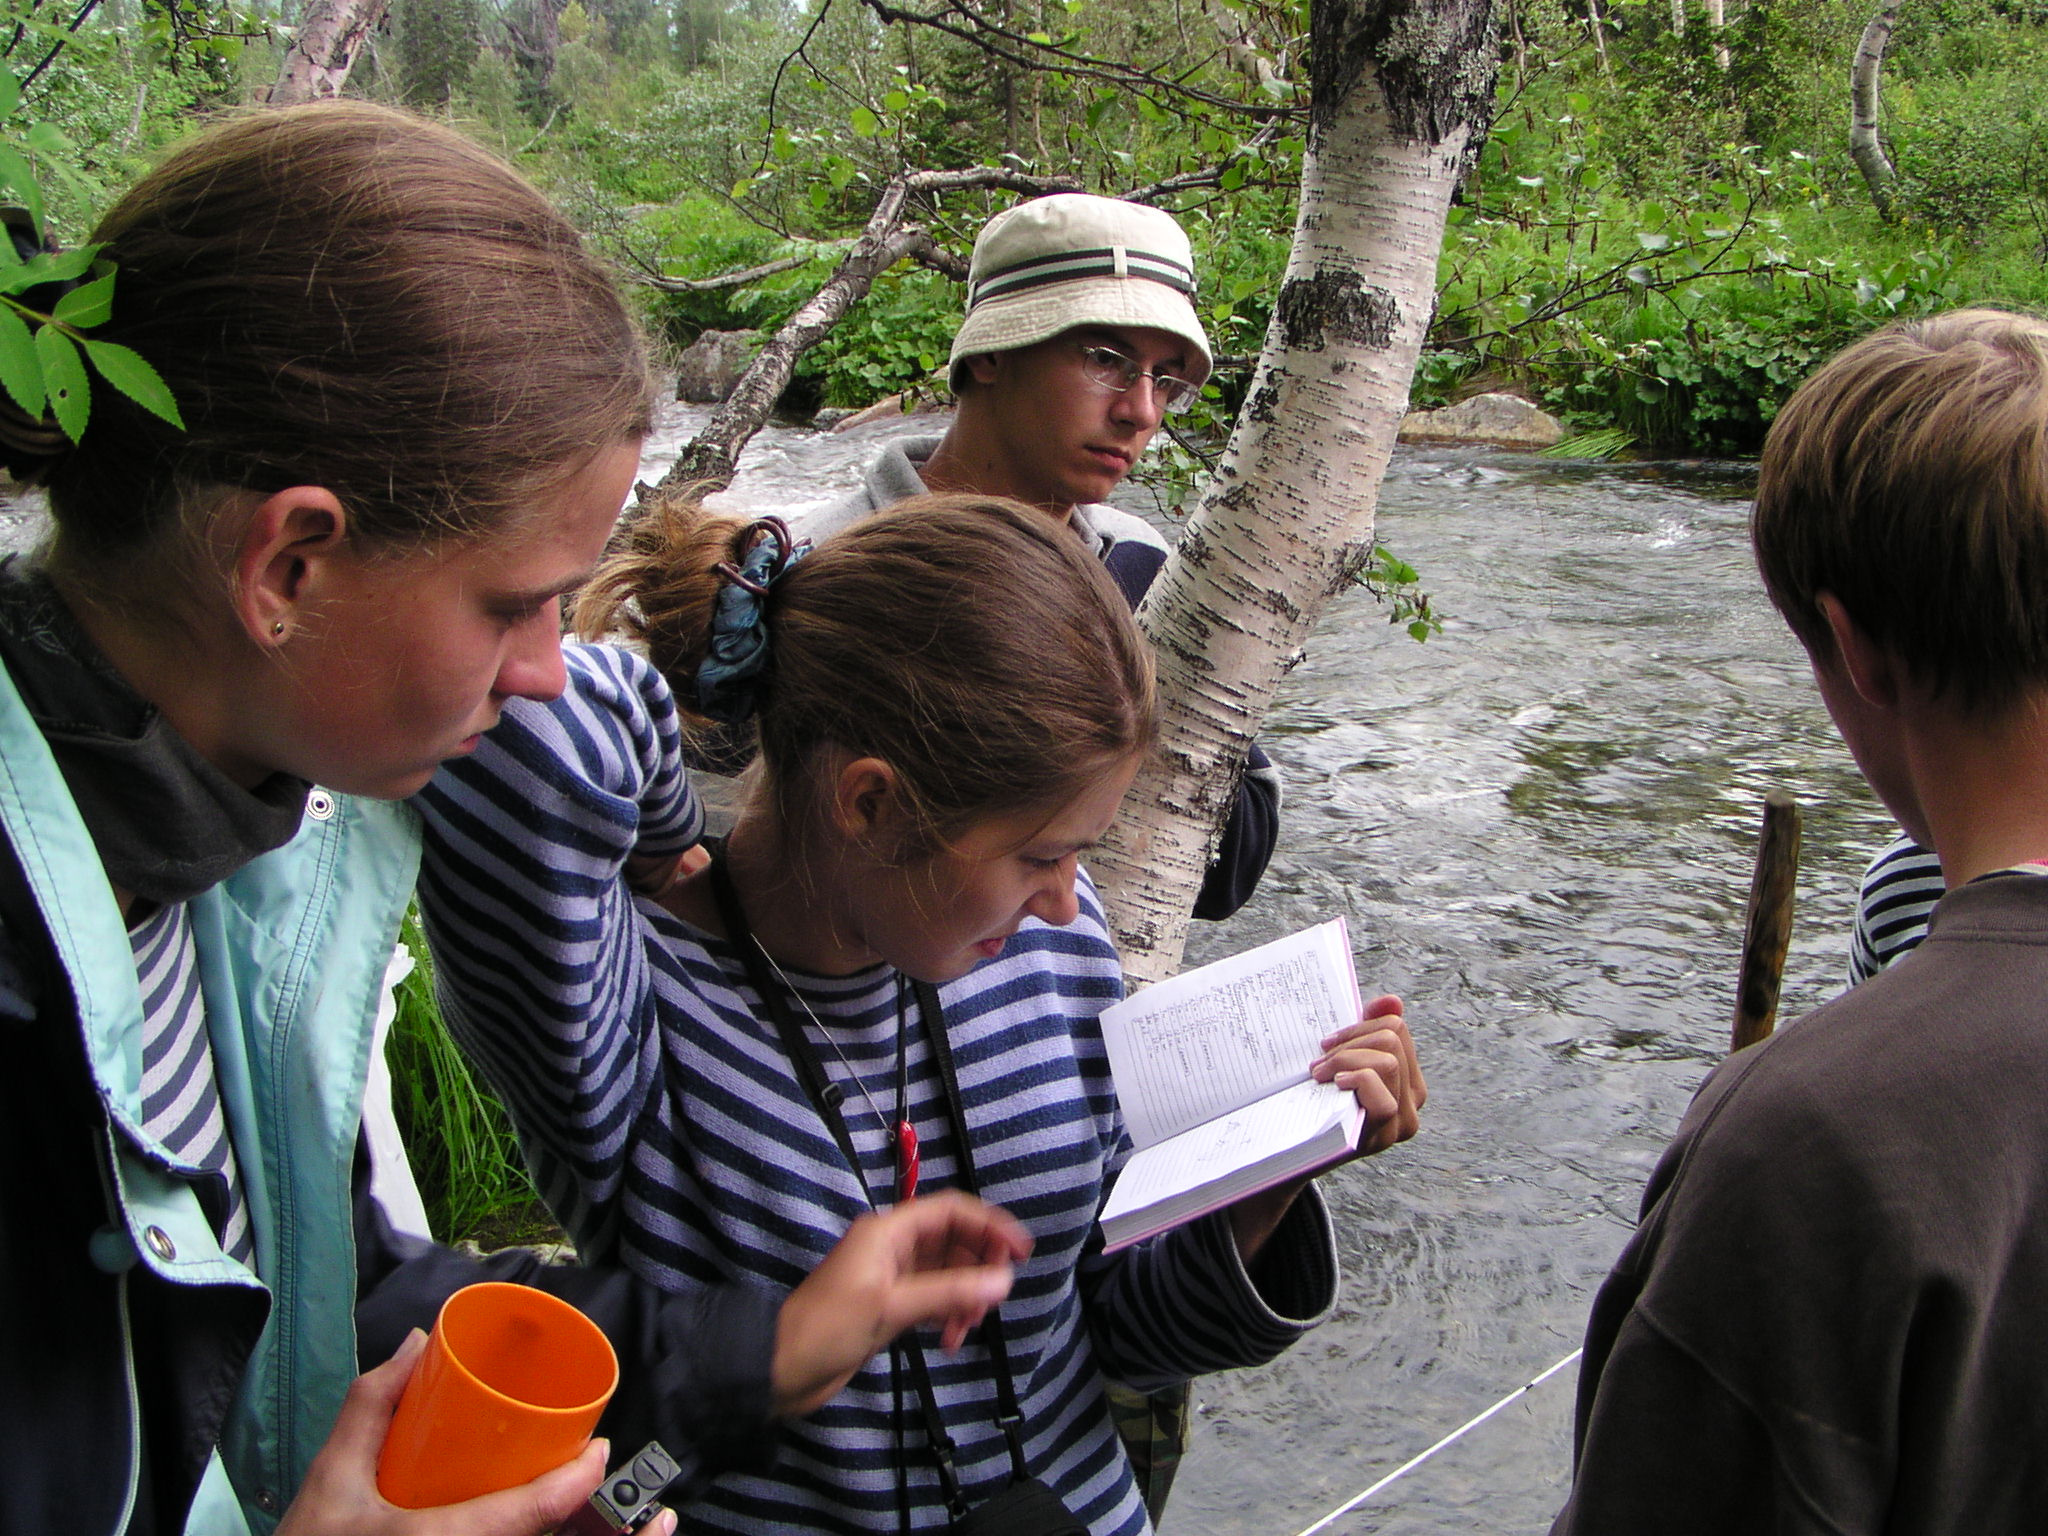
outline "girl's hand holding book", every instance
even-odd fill
[[[1323,1040],[1324,1055],[1311,1067],[1311,1078],[1353,1091],[1367,1116],[1367,1128],[1358,1145],[1357,1156],[1373,1155],[1417,1134],[1420,1113],[1427,1100],[1427,1089],[1399,997],[1382,994],[1367,1004],[1359,1021]]]

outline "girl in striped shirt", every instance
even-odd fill
[[[1089,1533],[1141,1533],[1148,1520],[1103,1399],[1105,1377],[1147,1387],[1271,1358],[1330,1311],[1337,1265],[1326,1209],[1312,1187],[1270,1191],[1133,1248],[1105,1256],[1094,1222],[1109,1181],[1129,1153],[1095,1020],[1121,992],[1119,964],[1079,857],[1102,836],[1156,731],[1150,657],[1110,579],[1063,527],[1012,502],[932,497],[878,515],[795,563],[779,523],[737,524],[682,507],[649,513],[582,603],[585,633],[621,624],[649,653],[572,647],[567,693],[549,706],[514,701],[474,756],[447,765],[421,800],[429,831],[421,895],[451,1021],[507,1098],[544,1192],[588,1259],[613,1259],[678,1291],[732,1280],[786,1290],[821,1263],[851,1221],[912,1193],[968,1185],[1021,1219],[1035,1243],[998,1315],[970,1335],[880,1353],[829,1403],[783,1425],[772,1471],[721,1478],[684,1519],[693,1530],[846,1532],[941,1528],[1029,1477],[1051,1490]],[[625,872],[673,867],[703,828],[681,768],[681,722],[667,678],[702,718],[758,723],[760,763],[728,842],[709,868],[636,892]],[[1397,1000],[1383,998],[1313,1068],[1357,1092],[1371,1117],[1367,1151],[1412,1134],[1423,1088]]]

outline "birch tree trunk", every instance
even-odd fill
[[[340,95],[354,64],[371,32],[381,23],[387,8],[387,0],[311,0],[265,100],[272,106],[289,106]]]
[[[1311,112],[1294,244],[1251,390],[1215,477],[1138,616],[1158,650],[1165,715],[1161,750],[1142,772],[1106,845],[1091,859],[1129,975],[1150,982],[1178,970],[1193,897],[1254,732],[1325,604],[1369,559],[1379,482],[1391,454],[1431,312],[1445,216],[1474,130],[1489,119],[1496,69],[1493,0],[1312,0],[1310,36]]]
[[[1879,133],[1880,84],[1881,66],[1900,8],[1899,0],[1883,5],[1867,24],[1861,36],[1852,65],[1850,155],[1867,184],[1880,217],[1888,224],[1894,216],[1892,189],[1895,171],[1883,149]]]
[[[1724,74],[1732,69],[1732,57],[1726,38],[1725,0],[1706,0],[1706,14],[1709,27],[1714,36],[1714,54],[1717,66]]]

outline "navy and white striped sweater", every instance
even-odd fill
[[[418,800],[428,828],[420,897],[452,1027],[508,1101],[542,1190],[588,1260],[617,1261],[674,1289],[728,1282],[794,1288],[867,1206],[862,1187],[802,1090],[732,948],[630,893],[618,875],[628,853],[673,853],[696,839],[702,816],[681,772],[674,703],[646,661],[606,647],[570,647],[568,693],[550,707],[514,703],[474,756],[448,765]],[[1094,1222],[1110,1176],[1128,1152],[1095,1020],[1120,991],[1120,969],[1085,877],[1080,920],[1061,930],[1030,921],[999,957],[940,989],[984,1195],[1019,1216],[1037,1241],[1002,1311],[1033,1469],[1100,1536],[1145,1531],[1148,1523],[1100,1391],[1104,1375],[1144,1387],[1271,1358],[1326,1314],[1335,1296],[1335,1252],[1321,1199],[1306,1194],[1247,1276],[1223,1217],[1212,1217],[1115,1256],[1101,1256]],[[684,1523],[714,1530],[891,1531],[897,1528],[897,1468],[888,1355],[881,1355],[827,1406],[787,1427],[774,1475],[721,1478]],[[849,977],[790,976],[846,1058],[819,1041],[828,1073],[848,1087],[844,1110],[870,1186],[885,1191],[893,1168],[888,1132],[847,1077],[848,1064],[893,1111],[898,981],[880,965]],[[970,1498],[987,1498],[1009,1477],[986,1352],[974,1339],[954,1358],[926,1352]],[[954,1184],[955,1153],[929,1051],[913,1028],[909,1072],[926,1191]],[[913,1427],[903,1462],[917,1528],[946,1523],[929,1456]]]

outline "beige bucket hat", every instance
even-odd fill
[[[1082,325],[1135,326],[1165,330],[1188,341],[1200,354],[1197,382],[1207,377],[1213,361],[1210,345],[1192,303],[1195,286],[1190,243],[1175,219],[1161,210],[1102,196],[1063,192],[1018,204],[987,222],[975,243],[970,266],[967,315],[953,342],[949,366],[955,368],[966,357],[1026,347]]]

